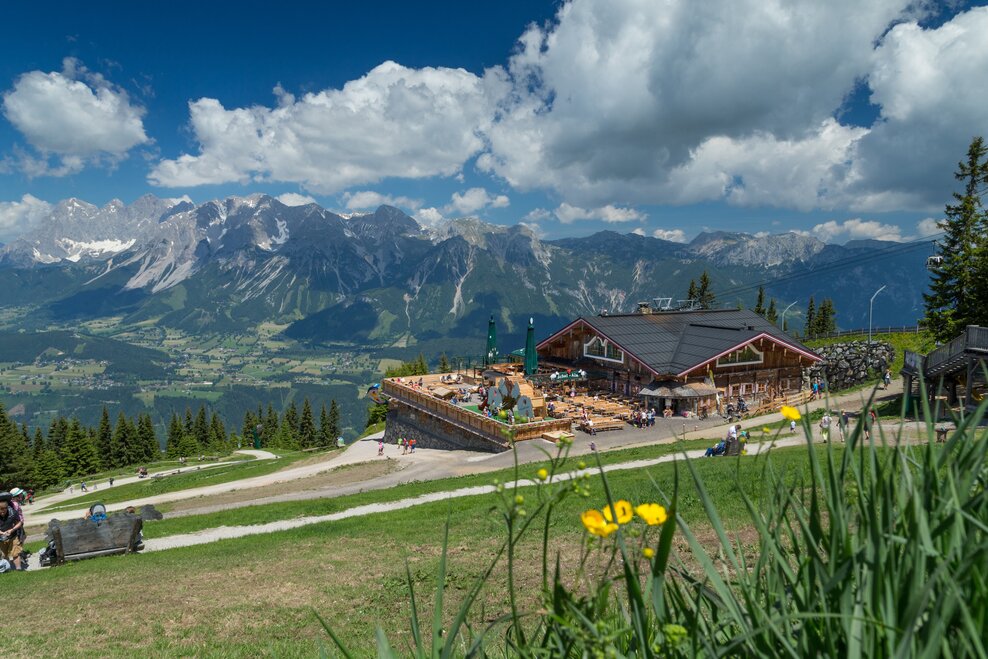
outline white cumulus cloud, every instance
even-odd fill
[[[414,217],[420,224],[427,226],[434,226],[444,221],[445,217],[440,210],[434,207],[426,207],[418,210]]]
[[[669,230],[659,228],[661,229],[655,229],[652,233],[652,237],[672,242],[683,243],[687,242],[685,232],[680,229],[673,229]]]
[[[490,127],[498,100],[507,92],[507,84],[498,68],[479,76],[462,69],[436,68],[413,69],[388,61],[341,87],[295,97],[276,87],[277,107],[225,108],[218,99],[203,98],[190,103],[191,124],[200,152],[160,162],[148,176],[154,185],[169,187],[256,180],[295,182],[314,192],[333,193],[355,185],[375,183],[387,177],[416,178],[457,175],[463,163],[484,148],[482,133]]]
[[[0,238],[7,239],[23,233],[32,228],[51,210],[50,204],[29,194],[25,194],[19,201],[0,202]]]
[[[554,214],[560,222],[567,224],[581,220],[599,220],[609,223],[618,223],[644,220],[648,216],[635,209],[615,206],[610,204],[595,208],[585,208],[574,206],[564,202],[555,209]]]
[[[315,203],[317,202],[313,197],[292,192],[288,192],[277,196],[276,199],[286,206],[300,206]]]
[[[841,240],[868,239],[901,242],[912,239],[911,237],[902,235],[900,227],[871,220],[863,220],[859,218],[855,218],[840,222],[833,220],[815,225],[810,233],[821,240],[829,243]]]
[[[103,161],[113,164],[123,159],[131,148],[150,142],[143,127],[144,108],[132,102],[126,92],[72,58],[65,58],[61,72],[30,71],[17,78],[12,88],[3,94],[3,114],[37,151],[37,155],[20,150],[15,159],[21,161],[21,169],[30,175],[64,175],[80,171],[86,164]],[[57,158],[57,164],[50,165],[49,157]]]
[[[925,218],[917,222],[916,229],[919,237],[927,237],[943,232],[939,225],[940,220],[932,218]]]
[[[688,203],[702,199],[726,199],[733,203],[815,206],[841,179],[854,142],[867,131],[839,126],[832,118],[856,83],[870,72],[876,43],[892,22],[910,17],[911,0],[839,0],[823,3],[812,0],[715,0],[699,3],[683,0],[616,0],[609,2],[576,0],[562,6],[553,24],[528,28],[508,66],[516,91],[490,134],[491,150],[478,159],[478,167],[501,176],[518,189],[553,188],[569,203],[587,206],[624,198],[634,203]],[[776,185],[772,177],[789,173]]]
[[[423,202],[419,199],[415,199],[403,196],[394,196],[373,191],[365,190],[364,191],[348,192],[343,195],[345,205],[347,209],[356,210],[375,209],[382,205],[386,205],[411,209],[415,210],[421,207]]]
[[[497,208],[507,207],[510,203],[509,198],[504,194],[493,195],[484,188],[480,187],[475,187],[462,192],[453,192],[450,203],[446,207],[447,212],[456,212],[462,214],[470,214],[488,207]]]

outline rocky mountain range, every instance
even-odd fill
[[[920,314],[927,276],[924,266],[929,246],[870,241],[837,246],[795,233],[756,236],[739,233],[703,233],[687,244],[607,231],[589,237],[543,240],[525,225],[499,226],[468,217],[426,227],[397,208],[382,206],[372,213],[341,216],[317,205],[288,206],[267,195],[227,198],[196,205],[185,199],[162,199],[149,195],[127,205],[115,200],[101,208],[73,198],[58,203],[32,232],[0,248],[0,284],[5,292],[3,306],[30,306],[32,322],[46,323],[104,316],[123,316],[124,323],[150,320],[192,331],[227,331],[268,320],[291,323],[285,334],[302,341],[389,346],[443,344],[484,334],[488,314],[496,313],[508,334],[519,333],[530,315],[548,331],[579,314],[630,311],[638,301],[661,297],[684,298],[689,281],[708,269],[719,304],[752,304],[758,282],[782,303],[798,302],[789,316],[796,328],[809,295],[833,298],[840,325],[858,327],[867,322],[867,300],[876,287],[888,284],[887,293],[875,304],[876,324],[912,324]]]

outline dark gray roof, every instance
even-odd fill
[[[774,325],[751,310],[716,310],[597,316],[579,318],[660,374],[678,374],[703,363],[736,346],[764,333],[819,360],[819,357]]]

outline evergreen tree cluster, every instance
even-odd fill
[[[773,324],[777,324],[778,318],[778,314],[775,299],[771,298],[767,307],[765,305],[765,294],[764,287],[760,286],[758,290],[758,294],[755,307],[752,309],[755,313],[765,318]]]
[[[836,311],[831,298],[825,298],[817,308],[813,295],[809,299],[805,318],[806,320],[804,327],[804,337],[811,338],[822,336],[836,332]]]
[[[411,361],[405,362],[398,366],[387,369],[384,375],[385,378],[401,377],[405,377],[429,374],[430,370],[423,354],[420,353],[416,359]]]
[[[200,455],[224,455],[235,449],[235,439],[228,434],[224,424],[216,412],[208,416],[205,406],[201,406],[195,415],[187,408],[183,418],[173,412],[168,427],[165,452],[167,457],[172,459],[182,457],[188,458]]]
[[[952,193],[954,203],[948,203],[945,208],[945,217],[937,226],[945,233],[940,242],[940,262],[931,264],[930,292],[925,295],[925,313],[924,322],[928,330],[939,343],[947,342],[959,335],[967,325],[988,325],[988,216],[983,202],[988,186],[988,149],[982,137],[975,137],[969,146],[966,160],[959,163],[954,177],[963,184],[963,192]]]
[[[300,412],[293,400],[280,416],[269,403],[266,411],[259,407],[256,411],[248,411],[244,416],[242,428],[243,443],[245,447],[253,446],[255,436],[259,439],[261,448],[273,448],[287,450],[295,450],[336,446],[337,438],[341,436],[341,411],[335,399],[331,401],[328,410],[324,403],[321,407],[317,423],[309,398],[305,398]]]
[[[712,289],[711,281],[707,271],[705,269],[699,280],[699,283],[691,279],[687,294],[687,298],[701,309],[710,309],[714,306],[716,299]]]
[[[160,458],[161,450],[150,415],[142,413],[134,420],[120,413],[113,425],[104,406],[99,425],[95,428],[83,426],[78,420],[56,416],[45,433],[39,427],[31,434],[26,425],[19,426],[12,421],[0,404],[0,487],[7,489],[14,486],[38,489],[58,485],[67,479],[82,477],[102,471],[150,462]]]

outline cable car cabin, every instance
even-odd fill
[[[928,269],[934,269],[939,267],[943,264],[944,258],[940,255],[935,255],[927,258],[926,265]]]

